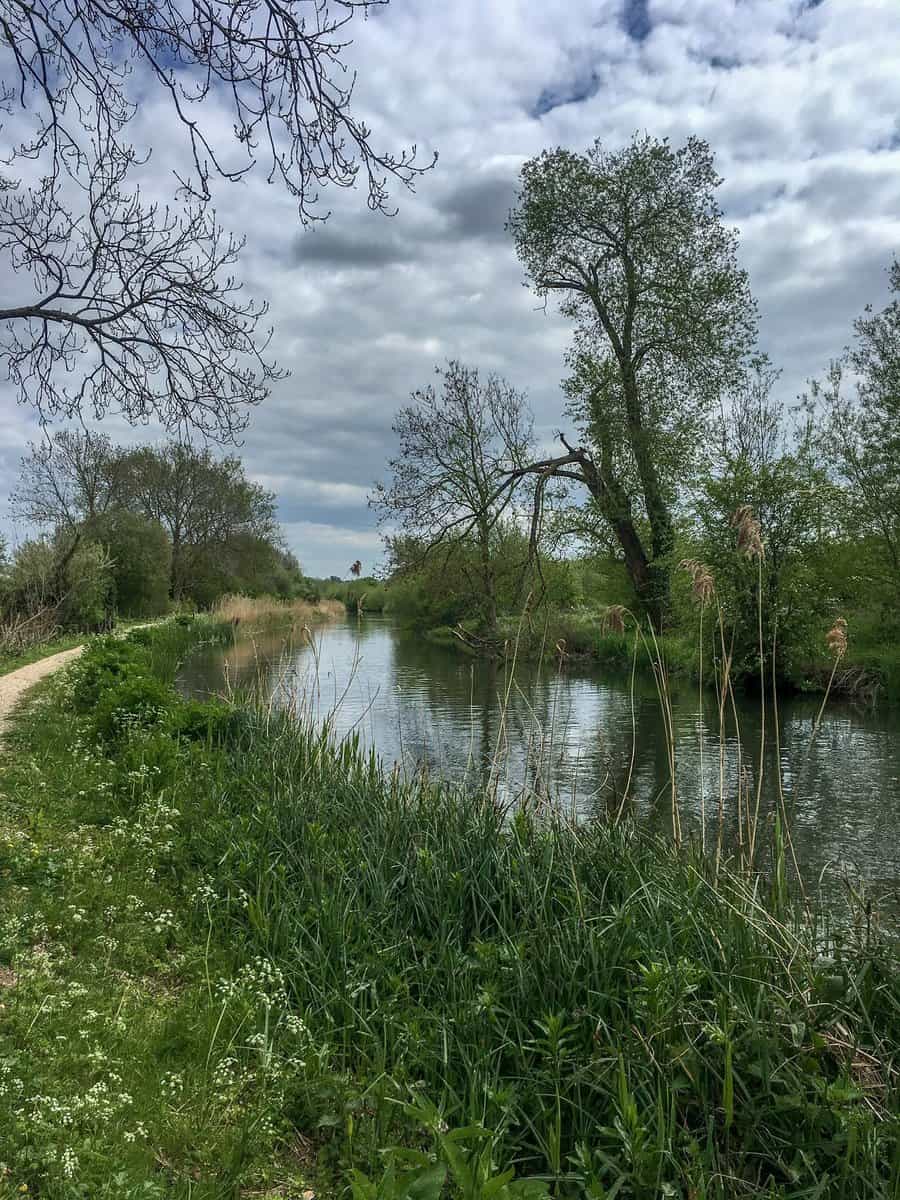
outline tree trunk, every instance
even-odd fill
[[[661,592],[655,563],[648,557],[633,519],[630,502],[625,491],[608,469],[604,478],[595,468],[590,469],[585,466],[585,480],[601,511],[610,524],[622,549],[628,574],[638,600],[657,631],[661,630],[666,608],[664,597],[668,593]]]
[[[655,631],[660,633],[665,619],[668,592],[660,584],[659,564],[648,559],[633,522],[630,518],[613,521],[613,529],[624,554],[626,569],[638,600],[652,623]],[[667,569],[663,580],[667,586],[668,580]]]
[[[494,572],[490,554],[490,529],[485,525],[479,525],[479,546],[482,582],[484,632],[493,639],[497,633],[497,608]]]
[[[669,606],[670,593],[671,557],[675,543],[674,529],[669,508],[666,502],[641,416],[637,382],[633,369],[623,370],[623,379],[629,439],[640,479],[644,502],[651,533],[651,559],[648,565],[647,589],[651,593],[650,606],[658,614],[653,623],[664,620]]]
[[[182,556],[182,544],[179,530],[174,530],[172,536],[171,583],[172,600],[179,605],[182,599],[184,586]]]

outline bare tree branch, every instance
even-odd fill
[[[301,222],[328,217],[318,210],[319,190],[329,183],[344,189],[364,181],[369,208],[390,213],[388,182],[409,186],[435,161],[418,162],[415,146],[396,155],[373,149],[369,130],[353,113],[354,77],[345,64],[348,22],[370,9],[367,0],[147,0],[0,0],[0,61],[5,56],[0,108],[16,118],[17,141],[2,160],[10,169],[27,164],[27,185],[9,175],[0,179],[0,256],[5,257],[12,294],[0,299],[0,358],[21,402],[35,406],[42,423],[90,411],[98,418],[113,410],[134,423],[157,418],[170,430],[196,429],[208,436],[232,441],[282,371],[265,356],[271,332],[265,328],[266,306],[243,299],[234,272],[243,242],[224,233],[208,205],[214,180],[239,180],[258,164],[295,199]],[[138,95],[164,98],[191,168],[173,178],[173,208],[145,201],[131,177],[146,162],[127,141]],[[213,136],[222,101],[231,110],[233,141]]]

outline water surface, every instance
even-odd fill
[[[564,805],[583,817],[632,805],[637,817],[660,829],[672,830],[672,771],[662,710],[653,681],[631,681],[593,666],[506,668],[430,644],[381,617],[332,623],[316,632],[313,646],[282,631],[242,637],[229,649],[206,647],[191,658],[180,680],[185,691],[200,696],[257,686],[276,704],[289,706],[317,722],[329,721],[339,738],[354,732],[390,766],[396,763],[408,773],[421,768],[473,785],[494,784],[504,798]],[[768,710],[759,825],[765,831],[780,805],[777,765],[781,764],[781,791],[790,814],[795,850],[805,879],[813,884],[822,873],[833,886],[862,877],[883,893],[900,885],[900,711],[886,707],[872,710],[830,702],[816,736],[812,738],[820,697],[790,697],[779,701],[778,754],[773,709]],[[726,850],[740,849],[739,779],[743,809],[756,807],[761,721],[759,698],[738,698],[737,726],[729,714],[723,746],[716,697],[707,693],[701,706],[697,688],[684,684],[672,698],[677,807],[684,836],[700,836],[704,808],[707,844],[716,844],[720,793],[724,794],[723,839]]]

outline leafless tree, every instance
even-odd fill
[[[772,393],[782,373],[763,354],[753,360],[741,387],[723,403],[720,422],[721,458],[726,464],[741,460],[753,465],[757,471],[773,463],[785,449],[786,439],[783,406]]]
[[[431,385],[412,394],[413,403],[400,411],[392,427],[400,440],[400,454],[389,463],[392,481],[377,486],[370,502],[401,537],[415,540],[426,553],[461,536],[473,535],[477,544],[480,568],[479,590],[483,600],[483,622],[488,634],[496,630],[497,608],[491,541],[496,524],[511,502],[512,491],[503,487],[510,474],[524,467],[532,442],[532,419],[523,395],[498,375],[480,376],[477,370],[451,360],[445,369],[436,369],[442,383],[440,393]]]
[[[223,439],[235,436],[279,372],[266,355],[265,306],[243,298],[233,272],[243,243],[223,232],[209,206],[214,181],[241,179],[257,165],[295,197],[301,221],[320,219],[319,189],[329,184],[345,188],[363,179],[371,209],[389,211],[388,181],[409,185],[431,164],[418,162],[415,146],[398,156],[373,149],[368,128],[353,113],[354,77],[344,62],[349,21],[388,0],[153,0],[139,5],[125,0],[0,0],[1,105],[7,116],[6,174],[0,181],[0,261],[5,259],[12,293],[0,307],[0,356],[21,401],[34,405],[42,421],[119,410],[132,422],[157,417],[169,428],[191,426]],[[139,94],[143,103],[162,97],[172,118],[167,135],[182,143],[189,169],[175,177],[170,207],[146,200],[132,178],[149,153],[137,150],[127,140]],[[216,104],[229,108],[234,140],[230,145],[216,134]]]

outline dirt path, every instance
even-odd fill
[[[83,647],[79,646],[55,654],[26,665],[0,677],[0,740],[7,724],[9,715],[26,691],[46,676],[74,660],[81,652]]]
[[[71,662],[82,652],[85,646],[81,645],[70,649],[56,653],[0,676],[0,744],[3,739],[3,732],[8,723],[8,718],[26,691],[50,674]],[[162,622],[151,621],[136,625],[132,625],[118,631],[115,636],[121,636],[134,630],[148,627]]]

